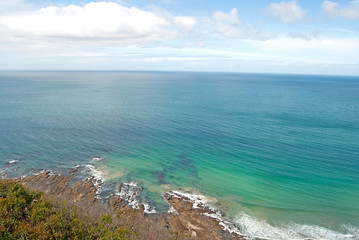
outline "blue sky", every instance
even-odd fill
[[[0,70],[145,70],[251,72],[353,75],[359,75],[359,0],[337,1],[319,0],[277,1],[271,0],[253,1],[156,0],[70,1],[0,0]]]

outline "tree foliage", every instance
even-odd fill
[[[0,181],[0,239],[92,239],[126,239],[129,235],[129,230],[125,227],[112,225],[112,215],[103,215],[100,223],[96,223],[92,221],[84,221],[75,210],[64,207],[60,207],[44,197],[42,193],[25,189],[22,185],[9,180]]]

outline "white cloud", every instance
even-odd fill
[[[33,9],[34,5],[31,3],[25,0],[0,0],[0,15],[6,13],[6,12],[23,11],[31,9]]]
[[[238,9],[233,8],[230,12],[229,14],[225,13],[221,11],[218,11],[213,14],[213,18],[217,21],[230,23],[234,25],[241,25],[241,22],[239,18],[239,14],[237,10]]]
[[[340,16],[350,19],[359,19],[359,6],[355,6],[357,7],[349,7],[341,8],[340,11]]]
[[[193,29],[196,23],[195,19],[185,16],[168,18],[150,11],[143,10],[133,7],[126,7],[114,2],[92,2],[82,6],[71,5],[64,7],[48,7],[35,11],[20,13],[14,13],[0,16],[0,29],[3,35],[8,35],[11,37],[17,37],[41,39],[52,38],[61,39],[102,40],[110,40],[122,43],[151,42],[174,38],[177,34],[176,27],[186,31]]]
[[[3,8],[1,9],[5,8],[15,6],[20,4],[21,3],[23,2],[20,0],[10,0],[12,1],[6,0],[0,0],[0,8]]]
[[[273,37],[273,33],[256,28],[240,20],[240,17],[237,9],[233,9],[228,13],[220,11],[216,11],[209,17],[197,19],[191,16],[175,16],[168,12],[158,8],[153,8],[150,10],[144,10],[133,7],[127,7],[115,2],[92,2],[82,6],[72,5],[62,7],[54,6],[45,7],[37,10],[25,11],[16,13],[12,12],[6,14],[0,15],[0,37],[4,40],[11,40],[33,42],[62,42],[66,41],[79,42],[93,42],[97,44],[106,44],[110,43],[125,44],[151,44],[168,40],[175,40],[170,43],[176,46],[200,46],[204,46],[208,35],[218,33],[226,38],[247,39],[257,39],[264,40]]]
[[[181,29],[183,29],[187,31],[192,31],[196,25],[197,24],[197,20],[195,18],[187,16],[179,16],[174,18],[174,23]]]
[[[239,14],[237,10],[236,9],[232,9],[229,14],[225,13],[221,11],[218,11],[213,14],[213,19],[215,23],[215,30],[223,35],[227,37],[240,38],[241,38],[245,37],[245,33],[241,27],[242,23],[239,18]]]
[[[312,40],[314,38],[318,38],[320,34],[320,32],[318,31],[313,31],[309,33],[292,32],[286,35],[292,38],[300,38],[306,40]]]
[[[323,11],[332,17],[343,17],[349,19],[359,19],[359,1],[357,0],[351,2],[351,5],[343,7],[340,7],[338,3],[337,2],[327,1],[327,0],[323,2],[322,7]]]
[[[245,39],[256,39],[265,40],[274,36],[274,34],[269,31],[264,31],[254,28],[250,25],[240,20],[239,12],[234,8],[228,13],[220,11],[214,12],[210,24],[214,26],[216,32],[226,37],[232,38]]]
[[[329,1],[324,1],[322,5],[322,9],[328,14],[332,16],[334,16],[338,14],[338,3]]]
[[[299,6],[297,5],[296,1],[286,2],[287,1],[283,1],[279,3],[271,3],[268,8],[268,12],[275,18],[279,19],[285,23],[292,23],[305,18],[306,16],[306,11]]]
[[[33,10],[36,5],[14,12],[14,4],[11,11],[0,10],[0,69],[98,69],[139,70],[189,70],[286,72],[311,72],[318,73],[320,66],[328,66],[322,68],[324,73],[359,74],[359,40],[357,34],[345,29],[331,29],[331,31],[339,31],[351,34],[341,38],[326,37],[316,31],[304,35],[301,29],[291,28],[289,32],[276,35],[242,19],[237,9],[233,9],[228,12],[217,11],[201,17],[177,15],[156,7],[150,7],[145,10],[121,4],[119,0],[115,2],[94,2],[84,5],[73,5],[62,7],[49,7]],[[277,5],[283,7],[282,14],[277,17],[285,22],[292,22],[306,17],[306,12],[294,2],[282,2]],[[348,5],[352,9],[359,0],[355,0],[343,8],[337,2],[325,1],[322,8],[338,17]],[[297,8],[301,9],[304,13],[295,15]],[[0,0],[0,7],[9,3]],[[23,0],[14,0],[18,3]],[[292,4],[292,9],[288,5]]]

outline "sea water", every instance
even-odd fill
[[[216,206],[248,236],[271,239],[359,239],[359,77],[264,74],[166,72],[7,72],[0,72],[0,174],[14,177],[32,173],[39,169],[49,169],[60,172],[79,164],[96,166],[97,170],[108,183],[128,182],[143,187],[141,199],[157,211],[168,211],[168,206],[162,198],[163,192],[170,190],[188,191],[215,199]]]

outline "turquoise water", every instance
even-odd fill
[[[160,194],[167,189],[186,189],[216,198],[220,204],[219,208],[247,234],[254,236],[282,239],[305,237],[332,239],[359,239],[359,77],[252,74],[154,72],[0,72],[0,167],[12,177],[30,173],[36,169],[46,168],[58,171],[80,164],[93,163],[92,158],[97,156],[104,157],[104,161],[96,163],[97,167],[106,174],[107,181],[132,181],[144,186],[143,200],[148,202],[159,211],[167,211]],[[10,166],[10,160],[19,160]]]

